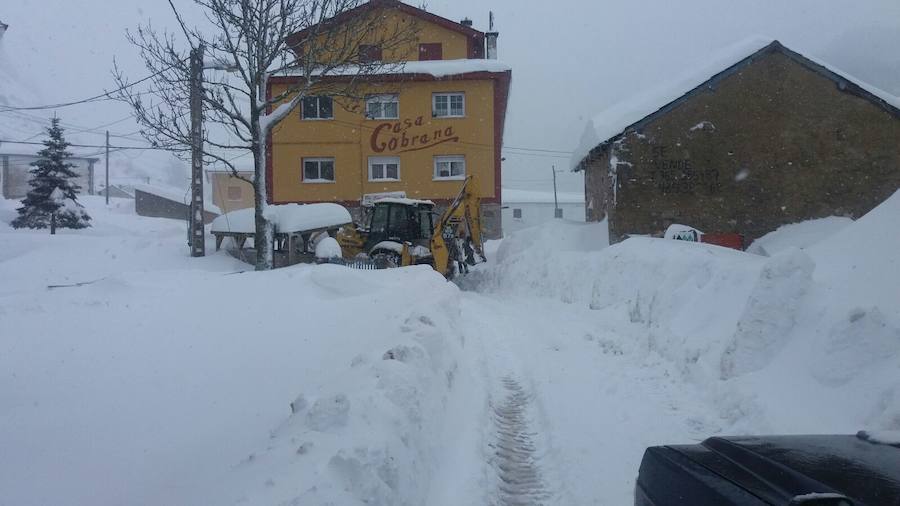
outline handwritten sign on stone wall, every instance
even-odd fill
[[[667,146],[653,146],[652,151],[652,158],[647,171],[647,178],[649,183],[662,193],[693,194],[700,192],[711,194],[720,192],[722,186],[718,169],[712,168],[696,168],[690,158],[676,159],[670,158]]]

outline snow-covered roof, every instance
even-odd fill
[[[430,200],[423,200],[406,198],[392,197],[386,197],[375,200],[374,203],[390,203],[404,205],[426,205],[433,206],[434,202]]]
[[[330,203],[317,203],[313,204],[284,204],[267,206],[267,214],[274,225],[276,233],[287,233],[341,226],[353,222],[349,211],[341,205]],[[212,222],[211,231],[218,232],[251,233],[255,232],[255,208],[246,208],[229,212],[218,217]]]
[[[136,184],[132,186],[135,191],[139,191],[177,202],[187,205],[190,205],[190,193],[188,189],[183,189],[157,185]],[[211,203],[209,199],[204,199],[204,209],[205,211],[221,215],[222,211],[219,207]]]
[[[755,36],[726,47],[714,53],[704,60],[704,64],[694,68],[679,76],[665,81],[660,85],[636,94],[627,100],[621,101],[588,120],[578,145],[574,151],[570,161],[571,169],[577,170],[580,164],[596,146],[607,143],[647,117],[661,111],[664,107],[703,85],[711,79],[737,66],[757,53],[771,47],[791,56],[798,61],[813,67],[822,67],[813,70],[831,74],[827,77],[843,79],[854,84],[877,99],[882,100],[890,106],[900,109],[900,98],[841,71],[833,66],[816,59],[796,53],[784,47],[775,39],[759,36]]]
[[[509,203],[545,203],[554,204],[554,195],[552,191],[537,191],[502,188],[502,201],[504,204]],[[584,193],[567,192],[557,192],[557,201],[562,204],[585,204]]]
[[[450,60],[412,61],[402,63],[386,63],[382,69],[373,75],[394,75],[399,74],[404,75],[419,74],[430,75],[437,78],[476,72],[489,72],[493,73],[504,72],[511,70],[510,66],[498,60],[492,59],[458,59]],[[365,70],[361,71],[359,66],[349,65],[341,68],[329,70],[328,76],[350,76],[362,73],[364,75],[372,75],[371,71]],[[303,76],[303,70],[295,67],[276,73],[277,76]]]

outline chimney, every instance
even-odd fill
[[[499,33],[494,30],[494,16],[492,10],[489,13],[489,31],[485,33],[486,43],[486,59],[497,59],[497,40]]]
[[[462,25],[470,28],[473,26],[473,22],[472,20],[468,18],[465,18],[460,21],[461,26]]]

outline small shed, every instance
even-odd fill
[[[706,65],[623,102],[593,118],[586,129],[572,162],[575,170],[584,171],[586,208],[589,221],[608,219],[612,242],[632,234],[661,236],[672,223],[681,223],[715,234],[741,235],[749,242],[783,225],[832,215],[857,219],[893,194],[900,185],[900,98],[768,39],[750,39],[709,57]]]
[[[344,226],[352,223],[350,212],[342,206],[334,203],[315,203],[313,204],[291,204],[269,205],[266,213],[274,227],[274,236],[275,266],[279,267],[314,260],[314,250],[313,237],[321,233],[326,233],[332,237],[336,237],[338,230]],[[246,260],[254,256],[245,254],[244,248],[248,240],[253,240],[255,235],[255,208],[246,208],[232,211],[219,216],[212,222],[211,231],[216,240],[216,250],[220,249],[225,239],[231,238],[235,246],[234,252],[239,259]]]
[[[135,211],[139,216],[168,218],[188,221],[190,215],[189,191],[166,187],[147,185],[134,185]],[[209,223],[222,213],[217,207],[204,201],[204,223]]]
[[[560,209],[561,218],[569,220],[585,221],[585,208],[584,197],[583,193],[558,192],[555,200],[553,191],[539,191],[502,188],[502,226],[505,234],[540,224],[554,219],[556,206]]]
[[[135,188],[123,185],[113,184],[106,188],[101,188],[97,193],[97,195],[105,197],[109,193],[109,198],[118,198],[135,199],[134,190]]]

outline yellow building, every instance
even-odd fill
[[[253,207],[255,202],[253,187],[248,181],[253,179],[254,174],[252,170],[238,170],[236,178],[232,170],[206,170],[207,181],[211,183],[213,204],[224,213],[230,212],[234,210]]]
[[[349,208],[359,218],[361,204],[383,193],[404,192],[408,198],[429,199],[440,205],[455,197],[466,175],[474,175],[482,192],[482,221],[487,237],[500,236],[501,147],[511,75],[510,69],[496,60],[496,34],[473,30],[470,21],[454,22],[394,0],[371,0],[353,11],[381,9],[378,19],[387,24],[415,25],[415,35],[405,47],[382,48],[375,44],[360,44],[360,54],[384,62],[406,61],[401,65],[392,65],[391,71],[367,77],[352,100],[324,95],[304,97],[300,107],[276,126],[270,139],[268,162],[268,198],[271,203],[337,202]],[[269,94],[275,97],[297,84],[298,78],[287,73],[269,78]],[[303,41],[308,35],[302,31],[289,37],[289,41]],[[349,76],[322,77],[323,81],[340,82]],[[303,51],[299,42],[292,45],[295,51]]]

